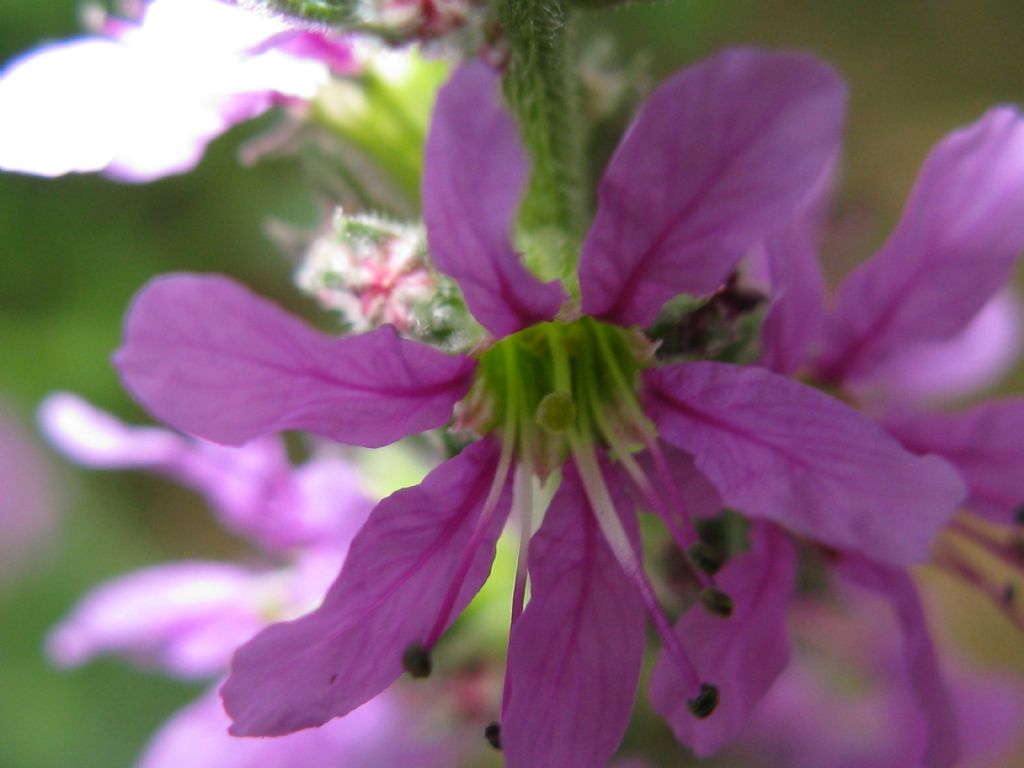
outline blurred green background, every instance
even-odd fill
[[[304,304],[291,288],[290,264],[265,233],[270,218],[301,226],[315,226],[322,211],[293,160],[273,160],[245,169],[236,160],[239,145],[266,127],[267,119],[238,128],[214,143],[197,172],[144,186],[121,185],[92,175],[51,180],[0,174],[0,396],[31,426],[35,404],[50,390],[71,390],[131,421],[145,417],[121,390],[108,360],[119,341],[121,317],[133,293],[152,275],[174,270],[223,271],[296,308]],[[973,120],[996,102],[1024,102],[1024,4],[1018,0],[984,1],[674,0],[590,14],[581,27],[583,41],[614,34],[621,56],[649,55],[652,80],[723,46],[742,43],[805,48],[831,61],[852,88],[841,210],[856,217],[857,226],[831,257],[832,275],[870,254],[891,227],[927,149],[946,132]],[[41,653],[42,637],[88,587],[136,567],[182,557],[213,557],[232,551],[235,544],[212,525],[198,500],[172,485],[136,474],[81,472],[51,454],[62,517],[56,539],[15,582],[0,588],[0,768],[106,768],[129,765],[153,729],[201,688],[134,671],[120,662],[102,661],[74,671],[51,670]],[[0,62],[45,40],[75,35],[80,5],[72,0],[0,0]],[[952,628],[959,640],[991,663],[1024,669],[1021,637],[996,613],[979,607]],[[972,599],[955,592],[942,595],[941,604],[965,610]],[[644,731],[643,740],[671,744],[661,724]],[[677,765],[682,752],[668,746],[664,765]],[[1007,387],[1021,391],[1021,372]]]

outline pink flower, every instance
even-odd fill
[[[820,199],[766,240],[762,255],[775,294],[763,329],[764,363],[778,371],[794,372],[807,366],[814,378],[840,391],[883,424],[906,448],[922,455],[941,455],[956,467],[968,486],[967,508],[1002,526],[994,529],[973,515],[959,514],[936,545],[931,563],[977,587],[1024,627],[1013,588],[970,553],[978,545],[998,561],[1021,570],[1012,548],[1018,534],[1010,528],[1024,501],[1024,399],[1008,398],[948,414],[934,409],[942,401],[985,386],[1012,364],[1020,348],[1022,314],[1006,284],[1012,267],[1024,244],[1024,120],[1015,108],[994,108],[974,124],[949,135],[929,154],[897,227],[883,247],[839,285],[831,311],[826,311],[824,284],[818,265],[815,242]],[[943,735],[957,732],[952,702],[939,677],[914,588],[907,574],[862,561],[854,567],[891,602],[903,619],[908,670],[912,679],[935,678],[930,688],[916,690],[917,701],[928,717],[929,743],[925,766],[953,765],[956,748]]]
[[[46,176],[98,171],[123,181],[142,182],[193,169],[210,141],[235,124],[259,115],[276,103],[310,100],[333,72],[350,72],[356,64],[346,43],[219,0],[153,0],[144,6],[139,19],[106,18],[101,33],[47,45],[14,60],[0,76],[0,169]]]
[[[496,539],[513,509],[522,532],[500,739],[508,766],[603,766],[614,752],[630,717],[644,646],[644,615],[651,617],[665,650],[651,681],[655,705],[685,742],[707,755],[734,736],[789,657],[783,617],[793,582],[793,547],[779,525],[831,547],[902,565],[925,557],[932,538],[962,498],[962,483],[943,460],[910,455],[881,429],[837,400],[766,370],[704,361],[657,367],[652,346],[635,327],[651,324],[665,302],[681,292],[707,294],[725,281],[742,255],[795,213],[835,152],[846,94],[832,71],[808,56],[733,49],[679,74],[660,87],[640,113],[606,171],[580,262],[578,308],[557,282],[542,283],[526,271],[510,242],[510,229],[526,175],[515,127],[500,104],[496,77],[480,63],[463,66],[440,93],[428,142],[423,197],[429,247],[437,268],[460,283],[469,309],[495,340],[469,355],[450,355],[399,337],[388,327],[340,339],[325,338],[225,278],[182,275],[157,279],[141,292],[130,311],[117,363],[129,388],[154,414],[183,430],[231,444],[281,429],[305,429],[351,444],[374,447],[457,420],[483,438],[437,468],[420,485],[391,495],[372,512],[320,608],[299,620],[273,626],[240,650],[222,694],[238,735],[273,735],[310,727],[347,713],[383,690],[406,669],[418,676],[429,672],[431,649],[487,577]],[[672,628],[640,562],[634,511],[637,501],[660,516],[681,549],[695,557],[689,571],[702,597]],[[749,551],[731,558],[719,573],[702,558],[693,518],[716,514],[723,502],[752,518]],[[533,536],[533,483],[561,469],[561,481],[539,529]],[[528,567],[532,597],[523,609]]]
[[[39,409],[40,426],[52,443],[79,464],[95,468],[112,469],[139,468],[162,474],[205,495],[220,522],[228,529],[250,538],[271,552],[289,552],[295,548],[348,544],[373,505],[360,489],[354,466],[340,458],[324,455],[299,467],[291,466],[281,440],[263,437],[236,449],[189,438],[160,428],[127,426],[71,394],[59,393],[48,396]]]
[[[808,598],[800,602],[793,614],[798,651],[791,665],[768,694],[743,737],[737,741],[736,759],[744,765],[773,766],[789,768],[910,768],[920,766],[930,739],[929,724],[918,701],[922,691],[904,663],[903,628],[886,615],[886,605],[860,588],[833,591],[826,602]],[[951,667],[950,685],[955,713],[953,732],[963,746],[963,759],[971,765],[1004,766],[1019,735],[1018,725],[1024,709],[1024,694],[1014,680],[974,671],[961,663]]]
[[[48,465],[35,442],[23,430],[4,403],[0,403],[0,588],[12,580],[38,556],[53,535],[56,524],[55,500]]]

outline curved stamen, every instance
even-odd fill
[[[679,641],[660,606],[638,556],[615,508],[592,447],[584,445],[577,435],[570,433],[570,446],[584,486],[585,493],[603,536],[624,573],[637,590],[669,656],[675,661],[687,687],[698,697],[704,686],[691,659]]]
[[[1011,568],[1019,574],[1024,575],[1024,541],[1014,533],[1001,535],[986,529],[979,522],[971,521],[968,515],[956,515],[950,524],[949,530],[971,542],[981,548],[987,553]]]
[[[1020,629],[1024,629],[1024,616],[1016,598],[1016,590],[1013,584],[996,580],[985,574],[970,562],[970,558],[948,540],[942,540],[938,545],[930,563],[950,575],[966,583],[986,597],[1002,614]]]
[[[696,531],[692,537],[687,537],[679,525],[669,506],[656,492],[653,485],[630,451],[623,438],[612,430],[606,418],[598,411],[598,425],[602,436],[615,453],[617,459],[643,495],[644,499],[663,520],[681,552],[685,554],[695,543]],[[687,569],[702,587],[706,588],[714,585],[714,581],[709,574],[694,567],[689,559],[684,559]]]

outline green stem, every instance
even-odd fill
[[[570,11],[566,0],[500,0],[499,19],[507,38],[510,55],[504,78],[505,94],[519,121],[521,134],[532,164],[530,181],[520,214],[520,223],[527,240],[527,262],[545,279],[571,277],[574,273],[579,248],[586,225],[581,112],[579,86],[571,58]],[[532,245],[539,247],[544,251],[538,255]]]

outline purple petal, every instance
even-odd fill
[[[371,700],[342,720],[337,720],[318,728],[274,739],[239,739],[228,734],[230,722],[214,689],[172,717],[150,741],[138,763],[139,768],[285,768],[293,766],[305,768],[395,768],[400,765],[421,768],[447,768],[459,764],[456,744],[442,744],[437,733],[429,734],[424,729],[424,717],[396,695],[383,694]]]
[[[860,586],[878,593],[889,601],[903,635],[903,656],[914,699],[926,719],[928,736],[923,757],[924,768],[949,768],[957,763],[959,756],[957,719],[953,703],[940,671],[922,607],[913,582],[905,571],[881,565],[859,557],[845,557],[840,562],[840,571],[844,576]]]
[[[969,496],[966,503],[973,510],[997,522],[1009,524],[1024,502],[1024,397],[986,403],[958,413],[903,414],[889,417],[885,425],[909,450],[919,453],[936,453],[951,462],[962,475],[968,486]]]
[[[237,735],[279,735],[320,724],[353,710],[389,686],[403,671],[402,656],[411,645],[425,641],[437,618],[464,554],[473,558],[446,623],[452,622],[485,581],[511,500],[507,484],[474,552],[466,552],[497,468],[499,450],[493,441],[481,441],[435,469],[419,486],[402,490],[381,502],[352,544],[344,568],[318,610],[296,621],[271,626],[236,653],[231,675],[221,692],[235,723],[231,731]]]
[[[846,91],[831,69],[808,55],[733,49],[719,54],[673,77],[658,89],[643,108],[613,158],[600,185],[598,212],[582,251],[580,275],[584,312],[623,324],[650,324],[666,300],[680,293],[706,294],[718,287],[744,252],[792,217],[839,146]]]
[[[734,738],[748,721],[753,710],[788,663],[790,650],[786,627],[786,613],[795,583],[796,553],[784,532],[769,523],[755,523],[751,529],[751,551],[729,561],[718,577],[718,585],[734,600],[734,613],[727,618],[713,616],[697,603],[680,619],[675,630],[702,675],[719,688],[720,704],[706,719],[697,719],[687,708],[688,689],[672,664],[662,655],[652,671],[650,690],[654,709],[668,721],[677,738],[701,756],[711,755]]]
[[[859,397],[906,403],[936,402],[968,396],[994,385],[1010,372],[1019,360],[1024,343],[1024,312],[1012,289],[999,292],[987,303],[959,334],[948,340],[918,344],[883,362],[866,378],[855,383],[854,387]]]
[[[507,678],[511,687],[508,707],[502,720],[502,749],[509,768],[604,767],[616,750],[628,724],[633,705],[645,641],[643,604],[604,540],[573,466],[566,464],[562,482],[539,530],[530,541],[529,566],[532,599],[511,630]],[[612,486],[616,509],[626,509],[621,483]]]
[[[148,427],[129,427],[111,415],[92,406],[87,402],[70,393],[53,393],[40,404],[38,415],[40,427],[50,442],[69,458],[82,465],[95,468],[131,468],[160,467],[175,463],[188,449],[187,441],[180,436],[164,429]]]
[[[761,328],[762,365],[779,373],[792,374],[803,368],[820,344],[825,318],[825,283],[818,259],[818,243],[827,202],[831,197],[836,162],[833,158],[828,164],[809,195],[804,208],[793,221],[768,238],[762,248],[765,276],[770,286],[771,300]]]
[[[173,275],[152,280],[137,296],[126,319],[124,344],[114,359],[128,388],[154,415],[178,429],[222,443],[239,444],[259,435],[291,429],[310,431],[350,444],[376,448],[422,430],[441,426],[449,419],[453,405],[467,392],[474,363],[466,357],[446,355],[424,345],[399,338],[391,327],[340,339],[323,336],[231,280],[219,276]]]
[[[813,349],[819,345],[825,316],[825,291],[824,280],[818,264],[817,251],[806,230],[794,225],[768,239],[764,247],[772,283],[772,298],[761,328],[762,355],[759,363],[779,373],[792,375],[804,367]]]
[[[854,379],[870,374],[880,363],[918,343],[948,339],[958,334],[1006,281],[1014,261],[1024,247],[1024,121],[1014,108],[994,108],[976,123],[947,137],[931,152],[912,191],[900,223],[880,252],[846,278],[838,293],[833,321],[828,329],[825,355],[820,364],[821,375],[831,381]]]
[[[524,185],[527,165],[515,125],[503,106],[498,76],[480,61],[462,65],[439,93],[426,147],[422,197],[430,254],[437,268],[458,281],[474,317],[495,336],[502,337],[534,323],[551,320],[567,297],[557,282],[542,284],[525,269],[511,243],[512,226]]]
[[[210,562],[183,562],[138,571],[103,585],[89,593],[51,633],[48,639],[48,651],[54,662],[68,666],[78,666],[100,655],[114,654],[123,656],[145,666],[156,666],[180,677],[201,677],[221,672],[236,648],[251,637],[265,624],[259,599],[258,575],[232,565]]]
[[[918,457],[906,451],[879,426],[838,401],[808,387],[765,370],[705,362],[670,366],[647,373],[649,411],[662,438],[693,454],[698,469],[716,485],[726,503],[751,516],[768,518],[825,544],[868,554],[876,559],[900,563],[925,559],[932,539],[965,495],[962,481],[946,462],[935,456]]]

